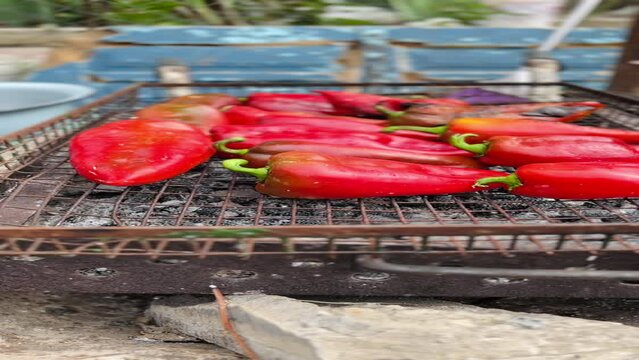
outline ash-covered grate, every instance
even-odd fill
[[[147,253],[155,248],[155,254],[195,254],[204,256],[220,251],[276,252],[281,251],[337,251],[341,249],[356,252],[365,250],[430,251],[439,249],[458,252],[473,251],[541,251],[547,253],[560,250],[594,251],[603,249],[624,250],[639,250],[639,238],[628,234],[615,234],[613,224],[635,224],[639,219],[639,199],[619,199],[595,201],[565,201],[525,198],[498,190],[473,194],[337,200],[328,201],[279,199],[261,195],[253,189],[255,182],[252,177],[234,174],[222,168],[216,159],[185,174],[161,183],[134,187],[114,187],[94,184],[77,175],[69,163],[67,144],[72,135],[86,127],[130,116],[135,109],[166,99],[165,87],[137,87],[122,91],[77,111],[75,116],[62,117],[3,140],[0,149],[0,172],[4,179],[1,184],[0,224],[5,226],[62,228],[113,227],[135,228],[156,227],[174,231],[189,227],[248,227],[256,229],[308,227],[305,237],[317,239],[302,241],[299,236],[274,235],[275,241],[259,241],[240,248],[227,245],[238,241],[209,240],[205,248],[170,249],[184,239],[179,236],[147,243],[148,247],[133,245],[134,241],[118,247],[122,240],[100,241],[101,252],[113,255]],[[583,124],[639,129],[639,105],[625,98],[571,86],[563,85],[565,100],[597,100],[607,104],[608,108],[585,120]],[[241,96],[254,91],[306,92],[321,85],[289,86],[272,84],[264,87],[237,84],[224,87],[198,84],[199,92],[226,92]],[[405,94],[426,93],[441,94],[460,89],[461,85],[394,84],[390,86],[351,85],[345,87]],[[49,240],[42,241],[33,249],[19,241],[33,243],[32,239],[16,241],[0,251],[37,251],[39,246],[51,245],[52,251],[81,253],[90,252],[86,246],[77,251],[78,243],[56,240],[52,234]],[[380,235],[357,238],[357,228],[427,227],[427,232],[384,238]],[[348,238],[326,236],[326,228],[353,226]],[[553,225],[574,224],[574,230],[556,234]],[[466,225],[466,232],[451,236],[444,230]],[[532,232],[518,234],[516,229],[537,228]],[[596,232],[586,229],[586,224],[599,225]],[[502,85],[501,90],[508,91],[508,85]]]

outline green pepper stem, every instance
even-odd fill
[[[475,137],[479,135],[475,134],[453,134],[449,140],[449,142],[451,145],[463,150],[465,150],[475,154],[481,156],[485,155],[489,147],[489,142],[484,142],[477,144],[469,144],[464,140],[469,137]]]
[[[403,130],[429,133],[436,134],[442,134],[446,132],[448,128],[447,124],[440,126],[429,127],[415,126],[391,126],[383,128],[381,132],[393,132]]]
[[[406,112],[404,111],[394,111],[385,107],[386,106],[380,105],[375,105],[375,109],[385,115],[389,118],[395,118],[403,116]]]
[[[255,168],[251,168],[243,167],[249,162],[244,159],[228,159],[223,161],[222,160],[222,165],[227,169],[232,171],[249,174],[255,176],[260,182],[266,180],[269,172],[269,167]]]
[[[506,185],[509,191],[515,188],[523,185],[521,181],[514,172],[511,174],[506,176],[496,177],[489,177],[480,179],[475,182],[474,187],[485,187],[489,184],[496,183],[502,183]]]
[[[250,149],[232,149],[227,147],[226,145],[230,143],[237,142],[241,142],[245,141],[245,138],[241,137],[234,137],[232,138],[224,139],[216,142],[214,145],[217,150],[221,152],[229,153],[230,154],[243,155],[248,153]]]

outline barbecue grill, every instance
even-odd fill
[[[171,89],[185,84],[139,84],[117,92],[67,114],[0,139],[0,290],[101,292],[116,293],[208,293],[211,282],[230,293],[255,291],[285,295],[404,296],[476,296],[639,297],[639,199],[619,199],[588,201],[565,201],[522,197],[498,190],[473,194],[337,200],[292,200],[265,196],[254,191],[254,178],[224,170],[215,159],[181,176],[160,183],[134,187],[112,187],[92,183],[77,175],[68,161],[68,139],[83,129],[131,116],[136,109],[167,99]],[[609,106],[584,120],[583,124],[639,130],[639,101],[568,84],[520,84],[494,83],[489,87],[506,93],[525,92],[531,97],[557,91],[565,101],[597,100]],[[198,92],[222,92],[243,96],[255,91],[302,92],[326,88],[399,95],[425,94],[442,95],[477,84],[457,83],[312,84],[308,83],[197,83],[188,85]]]

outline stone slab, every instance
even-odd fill
[[[426,303],[416,307],[393,305],[365,304],[350,306],[324,306],[277,296],[257,295],[228,296],[228,307],[236,329],[244,337],[251,348],[264,360],[272,359],[319,360],[356,359],[379,360],[459,360],[518,359],[536,360],[549,359],[590,359],[627,360],[639,358],[639,329],[616,323],[579,319],[542,314],[529,314],[442,302]],[[240,351],[218,321],[217,304],[205,299],[186,296],[158,299],[147,312],[160,325],[233,350]]]

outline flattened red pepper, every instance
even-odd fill
[[[252,147],[267,141],[278,141],[301,140],[320,143],[392,149],[406,149],[430,153],[467,156],[473,156],[469,152],[455,148],[450,144],[379,133],[349,133],[303,126],[271,125],[255,125],[251,126],[234,125],[220,126],[211,129],[212,141],[218,141],[234,137],[240,137],[247,138],[243,147],[236,144],[228,144],[232,148],[238,148]]]
[[[459,193],[477,191],[473,186],[478,179],[487,176],[498,176],[504,173],[487,170],[460,168],[432,165],[408,163],[388,160],[363,158],[344,156],[331,156],[305,152],[284,152],[271,157],[267,166],[260,168],[246,168],[247,160],[241,159],[232,159],[223,161],[223,166],[230,170],[250,174],[258,178],[260,182],[256,186],[256,190],[265,194],[287,198],[320,199],[357,198],[389,196],[431,195]]]
[[[410,99],[396,98],[382,95],[355,93],[340,91],[314,91],[323,95],[333,105],[336,114],[348,116],[371,117],[384,117],[385,113],[380,110],[379,106],[395,111],[404,110],[412,104],[418,103],[435,105],[458,106],[468,106],[463,101],[452,99]]]
[[[635,197],[639,196],[639,163],[613,162],[575,162],[573,163],[542,163],[525,165],[517,169],[515,173],[500,177],[490,177],[478,180],[475,185],[480,188],[487,185],[504,184],[513,194],[535,197],[578,200]]]
[[[377,109],[387,115],[390,123],[394,125],[429,126],[445,125],[456,118],[470,117],[527,119],[560,122],[573,122],[581,119],[604,107],[600,102],[557,102],[555,103],[536,103],[509,105],[485,106],[474,106],[470,107],[443,105],[414,105],[403,111],[394,111],[378,104]]]
[[[495,136],[480,144],[470,144],[465,141],[466,138],[474,137],[474,134],[456,134],[451,136],[450,143],[458,148],[469,151],[477,155],[479,160],[484,163],[490,165],[511,166],[516,167],[528,164],[537,163],[562,162],[607,161],[639,161],[639,150],[635,147],[629,145],[620,140],[612,138],[587,136],[553,135],[529,136],[522,137],[510,136]]]
[[[335,124],[350,122],[354,123],[376,125],[380,126],[387,125],[387,122],[378,120],[366,119],[354,117],[328,115],[277,111],[267,111],[247,106],[232,106],[222,110],[231,124],[238,125],[271,124],[285,123],[288,121],[295,122],[299,121],[301,122],[305,121],[307,125],[313,125],[324,122],[329,123],[335,122]],[[326,127],[326,124],[321,125]]]
[[[549,122],[527,119],[489,118],[459,118],[452,121],[447,125],[435,127],[401,126],[393,126],[385,128],[384,132],[391,132],[401,130],[408,130],[439,134],[443,139],[448,140],[454,134],[476,134],[476,136],[467,140],[473,143],[479,143],[495,136],[527,136],[550,135],[572,135],[597,136],[615,138],[628,143],[639,143],[639,131],[603,128],[564,123]]]
[[[606,106],[598,102],[551,102],[549,103],[536,103],[507,105],[489,106],[474,106],[469,109],[469,112],[481,114],[484,117],[491,117],[495,115],[506,117],[512,116],[534,118],[547,121],[568,122],[573,122],[586,117]]]
[[[269,111],[275,111],[298,112],[328,114],[334,114],[334,110],[333,106],[324,96],[316,94],[292,94],[270,93],[253,93],[247,98],[246,105]]]
[[[70,162],[80,175],[94,182],[117,186],[132,186],[146,184],[168,179],[181,174],[208,160],[214,153],[210,138],[194,127],[180,122],[157,120],[121,120],[84,131],[73,137],[70,144]]]
[[[306,141],[268,141],[251,148],[239,149],[231,149],[226,146],[231,143],[243,142],[245,138],[231,138],[214,143],[218,153],[226,153],[237,155],[243,159],[248,160],[249,165],[255,167],[266,166],[270,158],[275,154],[292,151],[301,151],[336,156],[347,156],[400,161],[406,162],[458,167],[481,168],[481,163],[474,159],[466,156],[433,154],[410,150],[396,149],[384,149],[359,146],[349,146],[337,144],[325,144]]]
[[[136,117],[140,119],[153,120],[166,120],[182,122],[196,127],[207,133],[212,128],[216,126],[228,124],[228,120],[219,110],[207,105],[168,103],[160,103],[141,109],[136,113]]]
[[[174,98],[168,102],[173,104],[196,105],[205,105],[210,106],[217,109],[220,109],[226,106],[240,104],[239,99],[233,96],[226,94],[195,94],[191,95],[187,95]]]

